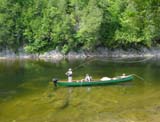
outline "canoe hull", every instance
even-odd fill
[[[109,80],[103,81],[98,81],[84,82],[64,82],[58,81],[57,84],[58,86],[73,87],[89,86],[97,86],[110,85],[120,83],[129,81],[133,80],[133,76],[131,75],[126,76],[125,78],[121,78]]]

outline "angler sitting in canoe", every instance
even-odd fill
[[[121,77],[121,78],[125,78],[126,76],[124,72]]]
[[[87,74],[86,75],[86,76],[84,80],[87,82],[91,82],[92,78],[92,77]]]
[[[85,78],[81,80],[81,82],[85,81],[86,82],[91,82],[92,81],[92,77],[87,74],[86,74]]]

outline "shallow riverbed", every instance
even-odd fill
[[[59,61],[25,60],[0,60],[0,122],[152,122],[159,122],[160,120],[160,60],[156,59],[147,59],[149,60],[141,59],[103,59],[99,60],[95,59],[89,59],[87,60],[74,60],[70,61],[66,60]],[[61,87],[55,88],[50,80],[54,77],[64,80],[68,78],[64,75],[70,66],[73,70],[73,79],[83,79],[86,73],[90,74],[94,79],[100,78],[104,76],[112,77],[120,75],[123,73],[130,74],[135,74],[143,78],[144,80],[135,77],[133,81],[115,85],[107,86],[90,87],[68,88]]]

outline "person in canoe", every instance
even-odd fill
[[[68,77],[68,82],[72,82],[72,69],[70,67],[66,73],[65,73]]]
[[[126,76],[126,74],[124,72],[121,77],[121,78],[125,78]]]
[[[92,78],[92,77],[87,74],[86,75],[86,76],[84,80],[84,81],[89,82],[91,82]]]

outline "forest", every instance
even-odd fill
[[[33,53],[37,53],[45,52],[51,50],[58,50],[65,54],[66,53],[72,50],[76,51],[83,50],[94,50],[98,47],[104,47],[112,49],[119,48],[139,48],[143,46],[150,48],[160,45],[160,0],[0,0],[0,50],[6,49],[12,49],[15,53],[22,46],[26,52]]]

